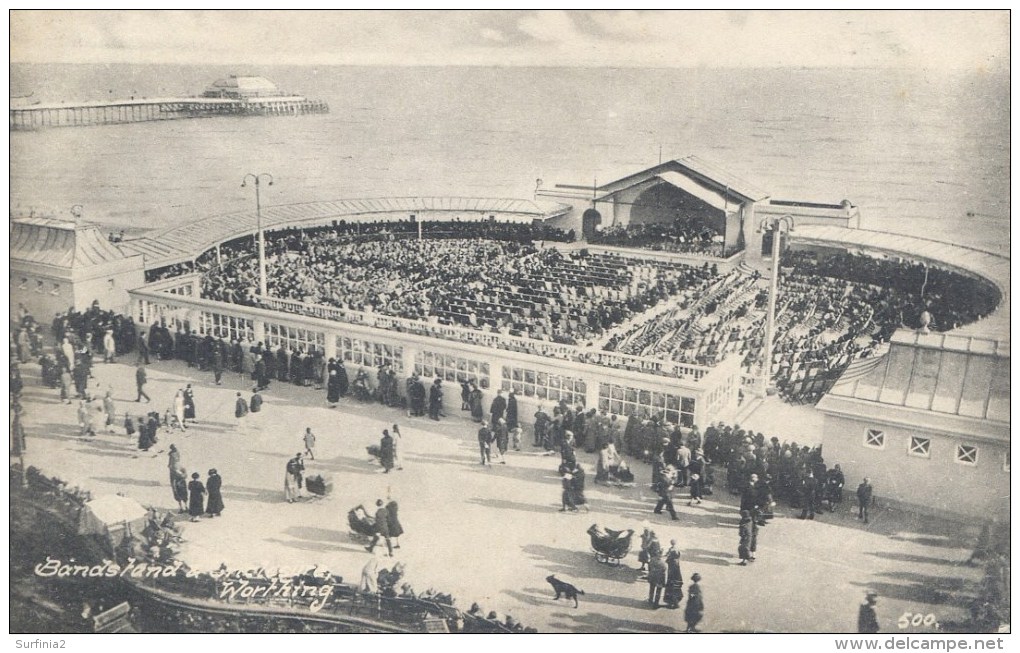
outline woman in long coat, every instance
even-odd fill
[[[210,469],[208,475],[207,483],[208,499],[206,511],[210,516],[219,517],[224,507],[221,491],[222,480],[216,469]]]
[[[512,431],[520,427],[519,422],[518,407],[515,392],[512,388],[508,394],[507,407],[505,417],[507,424],[508,430]]]
[[[187,385],[183,393],[184,405],[184,419],[195,421],[196,419],[196,414],[194,398],[194,392],[190,383]]]
[[[394,441],[388,430],[384,429],[382,438],[380,444],[380,461],[386,474],[394,467]]]
[[[670,609],[674,609],[678,608],[683,596],[682,588],[683,584],[683,579],[679,563],[680,553],[677,547],[676,540],[672,540],[670,549],[666,552],[666,586],[664,594],[664,599],[666,604]]]
[[[691,633],[695,633],[699,632],[696,627],[703,617],[704,609],[703,597],[700,586],[701,575],[695,572],[691,577],[692,583],[688,590],[688,598],[685,610],[686,632]]]
[[[340,388],[340,378],[337,369],[333,367],[333,363],[331,361],[329,374],[327,382],[327,401],[331,407],[335,407],[339,400],[341,395]]]
[[[472,417],[475,422],[480,422],[484,419],[483,397],[483,393],[472,383],[468,401]]]
[[[387,505],[389,537],[394,541],[394,548],[400,548],[398,537],[404,533],[404,531],[398,517],[398,505],[395,500],[391,500]]]
[[[199,517],[204,513],[204,497],[206,493],[206,489],[200,480],[199,473],[193,473],[191,477],[192,479],[188,485],[189,495],[189,513],[191,516],[191,521],[198,521]]]

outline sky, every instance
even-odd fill
[[[1009,11],[661,11],[560,11],[128,11],[14,11],[10,20],[11,63],[130,63],[330,65],[470,65],[644,67],[890,67],[985,70],[1009,68]]]

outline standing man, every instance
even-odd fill
[[[836,505],[842,503],[843,495],[843,490],[845,483],[845,478],[838,463],[833,468],[827,472],[826,483],[826,498],[827,498],[830,512],[834,512]]]
[[[858,628],[857,632],[863,634],[874,634],[879,632],[879,626],[875,609],[875,605],[877,600],[877,593],[870,591],[866,593],[866,601],[859,607],[858,622]]]
[[[389,524],[390,520],[388,511],[384,504],[383,500],[379,499],[376,503],[377,509],[375,516],[375,525],[376,533],[373,540],[366,548],[369,553],[373,552],[380,539],[385,540],[389,556],[392,557],[392,545],[390,537]]]
[[[147,377],[145,368],[143,365],[139,364],[136,371],[137,402],[141,402],[143,396],[148,404],[151,400],[150,398],[145,392],[144,387],[147,381]]]
[[[817,499],[818,481],[815,477],[813,471],[809,468],[807,474],[802,484],[802,493],[801,500],[803,505],[802,512],[799,519],[814,519],[815,513],[815,503]]]
[[[150,364],[149,355],[149,346],[144,332],[141,332],[138,337],[138,356],[137,363],[146,365]]]
[[[505,418],[499,418],[495,423],[493,429],[494,436],[499,457],[500,464],[506,464],[505,456],[508,449],[509,441],[509,434]]]
[[[868,512],[873,500],[873,487],[870,483],[870,479],[866,477],[857,489],[857,494],[859,506],[859,512],[858,519],[863,519],[865,524],[869,523]]]
[[[481,465],[491,465],[491,442],[493,438],[492,433],[488,426],[487,422],[483,420],[477,434],[478,442],[480,451]]]
[[[316,440],[316,438],[310,427],[307,427],[303,437],[305,448],[305,452],[311,460],[315,460],[314,451]]]
[[[221,379],[224,368],[224,360],[223,349],[226,347],[221,339],[213,344],[212,359],[212,370],[214,374],[215,385],[221,385]]]
[[[297,453],[295,457],[289,460],[286,466],[285,483],[285,496],[288,503],[292,503],[301,497],[301,490],[303,483],[303,472],[305,468],[301,453]]]
[[[672,520],[679,520],[672,499],[672,494],[673,480],[663,464],[659,470],[658,468],[653,483],[653,489],[660,498],[656,505],[654,511],[655,514],[661,514],[664,507],[668,510]],[[657,462],[661,463],[661,456]]]
[[[511,388],[507,401],[506,418],[508,430],[512,432],[520,427],[519,420],[518,406],[515,391]]]
[[[757,525],[751,514],[748,510],[741,510],[740,514],[738,554],[740,558],[740,566],[746,566],[748,561],[752,561],[755,559],[752,553],[752,546],[756,546]]]
[[[504,418],[506,413],[507,405],[506,399],[503,396],[502,390],[497,390],[497,395],[493,400],[490,406],[490,419],[492,424],[498,424],[499,420]]]
[[[443,406],[443,394],[441,384],[441,379],[436,378],[429,392],[429,410],[430,418],[436,421],[439,421]]]

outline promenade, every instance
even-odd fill
[[[594,455],[578,452],[588,474],[589,514],[559,513],[558,456],[547,456],[531,447],[530,429],[525,432],[522,452],[509,452],[506,465],[480,466],[475,435],[476,425],[461,416],[458,387],[447,384],[446,419],[408,418],[402,411],[345,399],[337,409],[328,409],[323,391],[274,382],[265,396],[263,412],[248,419],[247,433],[239,432],[233,412],[236,391],[250,397],[250,383],[228,372],[221,387],[213,385],[211,376],[172,361],[148,366],[150,405],[135,403],[133,353],[115,364],[95,363],[91,389],[112,387],[119,416],[116,433],[80,440],[73,406],[59,403],[59,392],[40,386],[38,365],[23,365],[27,464],[98,494],[123,493],[145,504],[174,507],[168,480],[166,447],[176,443],[189,474],[217,468],[224,480],[225,509],[222,518],[182,524],[185,540],[179,556],[196,569],[321,566],[356,583],[369,554],[349,533],[346,511],[361,503],[372,511],[376,498],[392,497],[400,503],[400,518],[406,531],[393,560],[406,563],[405,580],[420,592],[430,587],[453,594],[465,611],[473,602],[546,632],[682,632],[684,611],[647,606],[647,584],[638,577],[637,547],[617,569],[595,562],[585,530],[594,522],[615,529],[640,529],[647,519],[665,546],[677,539],[684,578],[700,572],[706,607],[703,630],[710,632],[850,632],[856,629],[857,608],[869,588],[879,593],[878,616],[883,632],[931,632],[931,628],[897,629],[896,622],[904,612],[934,614],[938,620],[957,620],[981,572],[962,563],[969,557],[973,534],[956,524],[889,511],[877,511],[868,527],[846,512],[800,521],[793,510],[779,505],[775,521],[760,531],[757,561],[747,568],[736,565],[737,511],[718,471],[717,494],[692,509],[679,499],[680,521],[650,512],[655,501],[647,486],[651,469],[633,462],[638,486],[624,490],[594,485]],[[165,434],[149,453],[138,452],[136,438],[123,435],[123,412],[166,411],[176,390],[191,382],[195,391],[198,422],[185,433]],[[282,496],[285,461],[304,448],[301,436],[306,426],[317,434],[316,461],[308,461],[306,476],[320,473],[333,479],[332,495],[288,505]],[[395,423],[400,424],[403,470],[384,475],[364,449]],[[552,574],[585,590],[578,606],[555,600],[545,577]],[[755,421],[755,427],[784,439],[784,424]],[[847,479],[849,504],[859,479]]]

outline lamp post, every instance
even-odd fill
[[[775,325],[775,310],[778,291],[779,260],[781,248],[781,240],[784,224],[788,232],[794,230],[794,223],[793,218],[790,214],[777,217],[765,217],[758,228],[761,233],[772,232],[772,255],[770,284],[768,296],[768,303],[766,329],[764,345],[764,356],[762,364],[761,396],[765,397],[771,381],[771,366],[773,354],[773,344]]]
[[[263,178],[268,179],[268,185],[273,185],[273,178],[271,174],[267,173],[247,173],[242,180],[241,188],[246,187],[249,178],[253,180],[255,189],[256,205],[257,231],[258,247],[259,269],[259,291],[261,296],[265,297],[267,294],[267,286],[264,231],[262,227],[260,195],[260,182]]]

